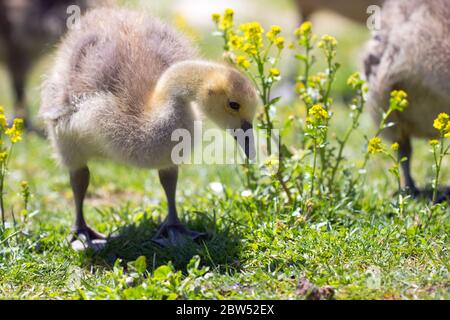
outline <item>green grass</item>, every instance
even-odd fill
[[[20,181],[29,180],[31,189],[30,211],[36,213],[26,225],[20,225],[26,232],[5,240],[5,235],[0,236],[0,299],[113,299],[117,298],[188,299],[307,299],[309,294],[299,294],[297,287],[301,278],[305,277],[317,287],[332,286],[337,299],[450,299],[449,258],[450,211],[445,203],[431,217],[428,213],[429,200],[409,200],[402,217],[396,213],[395,183],[388,171],[389,164],[378,157],[370,162],[362,199],[347,198],[316,203],[301,218],[294,215],[294,209],[274,197],[276,190],[260,187],[251,198],[243,198],[242,170],[233,166],[186,166],[181,169],[177,200],[182,219],[190,228],[208,232],[210,238],[200,243],[188,243],[176,248],[160,248],[150,241],[166,212],[166,203],[156,172],[135,169],[104,161],[93,162],[91,166],[92,180],[85,207],[88,222],[99,231],[116,236],[102,252],[95,254],[91,252],[79,253],[73,251],[67,241],[73,217],[72,197],[66,172],[55,163],[48,142],[30,134],[16,148],[8,179],[7,206],[17,217],[22,207],[18,193]],[[416,140],[413,173],[423,188],[432,182],[432,156],[425,142]],[[345,84],[346,76],[357,67],[350,64],[350,53],[361,44],[340,37],[343,70],[339,74],[334,96],[337,101],[345,100],[348,93]],[[365,136],[373,134],[374,128],[368,115],[364,115],[359,130],[352,136],[346,157],[355,161],[363,157]],[[47,61],[35,70],[28,92],[33,111],[38,109],[40,75],[47,65]],[[330,135],[341,134],[349,124],[348,110],[339,105]],[[12,101],[5,73],[0,69],[0,104],[11,107]],[[289,105],[279,108],[278,119],[282,122],[288,115],[300,113],[299,108]],[[221,182],[226,189],[217,195],[209,187],[210,182]],[[444,164],[443,183],[450,181],[449,161]],[[356,30],[357,42],[363,41],[365,34]],[[213,57],[210,48],[215,47],[208,41],[204,48]],[[290,142],[297,142],[294,134]]]
[[[351,207],[351,201],[333,207],[317,206],[307,221],[296,219],[288,207],[261,193],[253,198],[242,198],[239,193],[243,190],[236,168],[227,166],[211,167],[186,167],[182,170],[178,201],[183,218],[190,228],[207,231],[211,238],[201,243],[189,243],[177,248],[159,248],[150,241],[165,213],[164,198],[155,173],[132,169],[106,162],[92,164],[93,180],[88,196],[87,216],[92,225],[100,231],[118,236],[104,251],[98,254],[73,252],[66,241],[72,221],[72,205],[67,176],[52,160],[47,142],[29,135],[17,151],[9,181],[8,205],[20,207],[17,192],[20,179],[29,179],[33,191],[32,208],[39,212],[29,223],[29,234],[9,248],[2,243],[0,258],[0,298],[175,298],[301,299],[306,297],[295,294],[300,277],[305,276],[317,286],[332,285],[338,299],[363,298],[449,299],[449,211],[447,206],[428,221],[422,211],[427,202],[411,201],[404,217],[395,216],[390,201],[394,192],[393,181],[386,175],[382,164],[373,164],[362,207]],[[125,275],[122,267],[144,255],[147,260],[148,274],[132,271],[132,265]],[[210,268],[207,274],[195,268],[188,272],[187,266],[192,257],[198,255],[202,265]],[[226,187],[223,194],[215,194],[207,187],[211,181],[221,181]],[[136,287],[127,287],[125,282],[131,273],[136,279]],[[160,265],[165,276],[150,276]],[[431,163],[430,156],[423,155]]]

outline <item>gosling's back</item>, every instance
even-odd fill
[[[70,113],[75,112],[79,101],[91,96],[104,93],[113,94],[117,102],[110,108],[118,108],[117,112],[124,112],[130,115],[138,115],[144,108],[158,80],[163,72],[174,63],[184,60],[196,58],[197,50],[186,37],[158,19],[137,12],[124,9],[96,9],[88,13],[81,19],[80,28],[70,31],[63,41],[57,54],[54,67],[44,85],[41,109],[41,113],[46,120],[56,119],[61,116]]]

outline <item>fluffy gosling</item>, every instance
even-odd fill
[[[414,195],[419,195],[419,191],[411,174],[410,164],[412,155],[411,138],[433,138],[437,137],[437,132],[433,127],[433,120],[442,112],[450,113],[450,8],[448,0],[388,0],[385,4],[382,11],[382,28],[374,34],[368,45],[364,60],[366,76],[369,86],[368,104],[375,120],[378,124],[382,114],[388,107],[391,90],[402,89],[408,93],[409,107],[402,113],[396,112],[389,120],[396,124],[384,132],[391,141],[400,143],[399,154],[400,158],[408,157],[408,160],[402,163],[402,168],[405,186]]]
[[[89,247],[104,242],[105,237],[89,227],[83,216],[83,202],[89,182],[88,161],[94,158],[104,158],[143,168],[153,168],[159,170],[159,177],[167,198],[168,206],[168,215],[154,239],[158,244],[179,243],[184,236],[196,239],[205,234],[186,229],[178,219],[175,199],[178,169],[171,159],[171,152],[175,142],[171,141],[171,135],[174,130],[182,128],[193,132],[194,123],[202,114],[224,129],[252,129],[252,121],[259,103],[258,94],[250,80],[231,67],[198,59],[197,51],[187,38],[159,20],[134,11],[119,9],[97,9],[88,13],[81,19],[81,29],[69,32],[58,49],[53,67],[44,82],[42,92],[41,115],[47,123],[49,137],[61,162],[70,171],[70,180],[74,196],[76,215],[72,241],[83,238]],[[244,147],[248,155],[250,147],[248,142]]]

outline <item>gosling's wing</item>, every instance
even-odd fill
[[[138,115],[143,109],[162,73],[170,66],[178,61],[195,58],[197,54],[196,50],[185,37],[157,19],[128,10],[114,10],[103,9],[92,11],[81,20],[81,30],[75,30],[69,33],[59,49],[55,65],[49,79],[45,85],[48,92],[58,91],[58,105],[43,103],[41,110],[43,114],[62,114],[76,110],[76,102],[87,97],[100,93],[108,93],[114,95],[118,102],[114,106],[118,111]]]

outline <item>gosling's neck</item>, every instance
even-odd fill
[[[223,72],[225,67],[216,63],[198,60],[189,60],[177,63],[164,72],[157,84],[149,104],[151,109],[154,106],[184,106],[189,105],[198,101],[199,92],[204,89],[209,79],[216,73]]]

